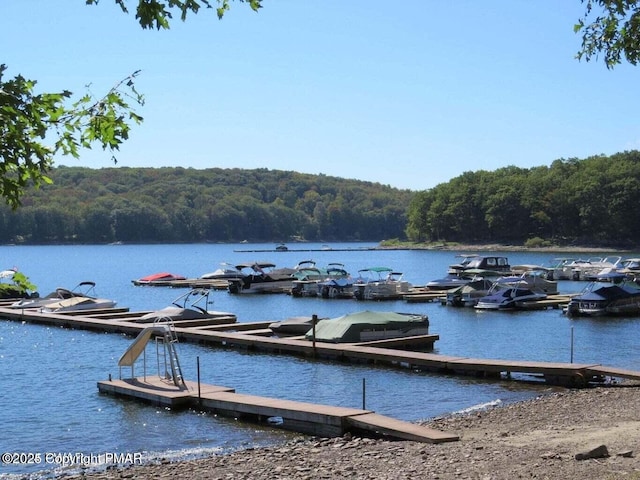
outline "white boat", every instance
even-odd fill
[[[574,265],[581,260],[571,257],[557,257],[548,262],[547,267],[551,273],[551,280],[572,280],[573,274],[572,270]]]
[[[580,260],[571,265],[571,280],[584,281],[594,280],[604,269],[616,269],[618,265],[623,259],[619,256],[602,258],[600,257],[593,257],[586,260]]]
[[[14,267],[13,268],[1,271],[0,272],[0,280],[8,278],[13,278],[13,277],[17,271],[17,269],[18,268]]]
[[[164,308],[144,315],[135,321],[139,323],[178,322],[188,320],[202,320],[209,324],[227,324],[236,322],[236,315],[226,312],[212,311],[208,309],[208,305],[214,302],[209,300],[210,291],[209,289],[196,288],[191,290],[175,299],[172,304]]]
[[[640,258],[628,258],[621,261],[616,268],[617,272],[633,276],[640,274]]]
[[[408,293],[412,285],[403,279],[403,274],[387,267],[372,267],[359,270],[359,277],[353,284],[354,297],[358,300],[392,300],[402,298],[403,294]]]
[[[201,279],[207,279],[224,280],[242,278],[245,274],[238,267],[234,265],[229,263],[224,262],[220,264],[220,267],[212,272],[206,273],[200,276]]]
[[[113,308],[116,304],[115,300],[105,298],[100,298],[95,295],[95,282],[87,281],[80,284],[88,289],[84,292],[75,296],[53,302],[41,307],[41,311],[45,312],[60,313],[70,311]]]
[[[90,288],[96,285],[94,282],[81,282],[71,290],[60,287],[56,288],[54,291],[43,297],[32,297],[22,299],[11,304],[9,307],[17,309],[35,309],[47,306],[60,301],[80,296],[80,297],[84,297]],[[80,290],[84,287],[89,287],[84,291]]]

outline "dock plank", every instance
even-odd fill
[[[413,441],[428,443],[440,443],[458,441],[460,436],[416,424],[402,421],[374,413],[367,413],[347,417],[347,421],[356,428],[378,432],[382,434]]]

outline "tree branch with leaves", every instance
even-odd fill
[[[603,53],[606,66],[610,69],[621,63],[623,59],[635,66],[640,61],[640,6],[637,0],[581,0],[585,5],[585,14],[574,27],[575,33],[582,33],[582,46],[577,55],[578,59],[589,61],[593,58],[597,60],[599,55]]]
[[[36,81],[26,79],[20,75],[5,81],[6,65],[0,65],[0,179],[0,194],[12,208],[17,208],[25,188],[50,183],[47,173],[53,166],[54,158],[57,154],[78,158],[80,149],[89,149],[96,143],[112,154],[112,160],[116,161],[114,153],[129,136],[132,123],[141,123],[144,119],[134,111],[130,104],[144,105],[144,97],[135,90],[134,80],[139,72],[135,72],[110,89],[104,96],[97,98],[88,93],[69,105],[72,100],[72,93],[66,90],[59,93],[35,93]]]
[[[90,92],[74,101],[72,92],[66,90],[58,93],[35,93],[36,81],[28,80],[21,75],[5,80],[6,65],[0,64],[0,196],[14,209],[20,206],[20,200],[26,188],[40,186],[51,182],[47,174],[53,166],[55,155],[79,157],[81,149],[90,149],[97,144],[112,154],[112,160],[116,162],[114,153],[129,136],[132,125],[141,123],[144,119],[133,108],[144,105],[144,97],[136,91],[134,82],[140,71],[133,73],[121,81],[102,96],[96,97]],[[133,0],[136,4],[136,18],[143,29],[168,29],[175,13],[184,21],[189,13],[196,14],[203,8],[212,8],[216,5],[216,12],[219,19],[230,9],[230,0]],[[255,12],[261,7],[261,0],[237,0],[242,3],[247,3]],[[127,0],[114,0],[124,13],[128,13]],[[87,5],[96,5],[100,0],[85,0]]]

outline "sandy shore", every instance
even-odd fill
[[[74,478],[107,479],[135,478],[208,479],[394,479],[479,479],[483,480],[528,478],[549,479],[640,479],[640,459],[637,455],[640,447],[640,383],[627,383],[593,388],[549,393],[529,401],[501,406],[464,415],[455,415],[431,420],[425,424],[444,431],[458,433],[460,441],[436,445],[404,441],[391,441],[347,436],[335,439],[301,438],[282,445],[238,451],[233,453],[177,463],[161,462],[151,465],[118,468]],[[596,458],[578,459],[588,452],[595,453]]]

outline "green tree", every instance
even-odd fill
[[[133,109],[144,104],[144,97],[136,91],[134,81],[139,72],[135,72],[118,83],[101,97],[86,94],[75,100],[72,92],[35,93],[36,82],[19,75],[9,79],[3,79],[8,66],[0,63],[0,189],[0,194],[13,209],[20,205],[25,189],[31,186],[37,187],[52,182],[48,175],[56,155],[79,157],[79,149],[90,148],[96,144],[114,154],[129,136],[131,125],[143,122],[143,117]],[[581,0],[585,6],[585,14],[573,28],[582,34],[582,47],[577,56],[587,61],[603,52],[608,69],[621,62],[623,57],[631,64],[636,65],[640,54],[640,7],[637,0]],[[135,6],[135,19],[143,29],[169,29],[175,15],[183,21],[190,15],[198,14],[202,8],[215,10],[219,20],[229,11],[231,0],[131,0]],[[236,0],[249,5],[255,12],[262,7],[262,0]],[[124,13],[129,13],[126,0],[113,0]],[[96,5],[101,0],[85,0],[86,5]],[[293,197],[285,199],[287,206]]]
[[[582,33],[582,47],[577,56],[578,60],[584,58],[587,62],[603,53],[607,68],[612,68],[616,65],[621,63],[623,58],[634,66],[640,59],[640,6],[637,0],[581,0],[585,7],[585,14],[574,27],[575,32]]]
[[[0,63],[0,176],[0,196],[14,209],[20,205],[25,189],[31,186],[38,187],[51,182],[48,173],[52,169],[56,155],[79,157],[79,151],[97,145],[110,152],[115,163],[117,159],[113,155],[124,141],[128,139],[132,125],[141,123],[144,118],[133,109],[144,104],[144,97],[136,91],[134,81],[139,72],[135,72],[119,82],[102,96],[96,97],[88,93],[74,100],[73,92],[35,93],[36,81],[27,79],[20,75],[7,79],[3,78],[8,66]],[[168,29],[175,13],[184,21],[188,14],[197,14],[201,8],[210,9],[215,5],[218,18],[222,18],[230,6],[230,0],[138,0],[134,17],[143,29]],[[256,12],[261,6],[261,0],[237,0],[250,5]],[[114,0],[124,13],[129,13],[126,4],[128,0]],[[86,0],[86,5],[96,5],[100,0]]]
[[[55,155],[59,154],[79,157],[79,148],[88,148],[97,143],[104,149],[112,152],[119,149],[120,144],[129,137],[130,122],[139,123],[143,120],[129,105],[132,98],[139,106],[143,104],[143,97],[135,90],[134,81],[137,72],[120,82],[101,98],[96,98],[88,94],[68,105],[72,95],[70,91],[36,94],[34,90],[37,82],[26,79],[20,75],[8,80],[3,80],[7,65],[1,64],[0,69],[0,168],[0,194],[12,208],[18,207],[25,188],[31,185],[38,187],[51,182],[48,173],[52,169]]]

